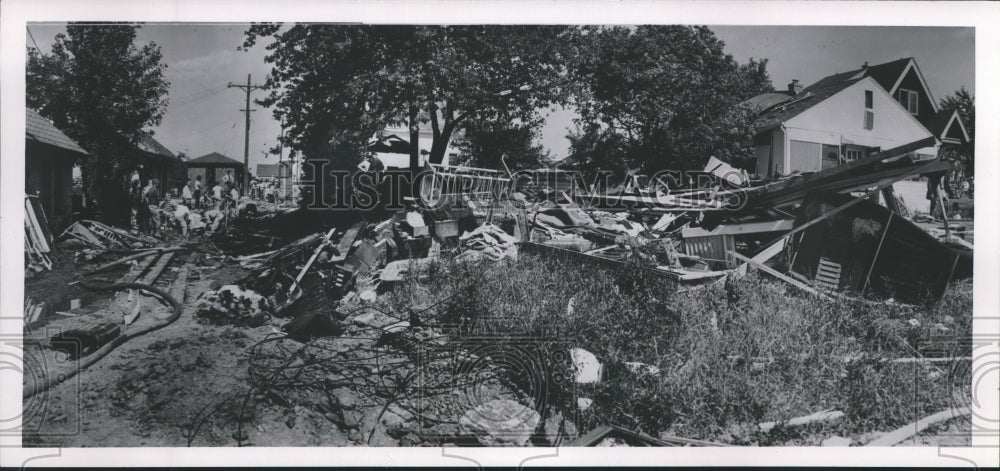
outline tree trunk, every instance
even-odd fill
[[[411,174],[416,175],[419,170],[419,125],[417,121],[418,114],[418,110],[417,106],[411,104],[409,108],[409,128],[410,134],[409,138],[410,144],[410,152],[409,165]]]

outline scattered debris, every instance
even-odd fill
[[[212,324],[256,327],[262,325],[271,317],[273,310],[267,298],[251,290],[245,290],[235,285],[226,285],[217,290],[205,292],[200,296],[196,305],[196,315],[199,319]]]
[[[575,374],[575,382],[584,384],[600,382],[603,372],[603,366],[591,352],[578,348],[572,348],[570,352],[574,366]]]

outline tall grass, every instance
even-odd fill
[[[591,398],[593,406],[577,415],[583,431],[604,424],[614,424],[649,433],[718,440],[738,444],[811,443],[807,433],[851,435],[894,428],[948,406],[950,392],[957,385],[928,365],[890,363],[886,359],[915,356],[914,341],[923,335],[926,325],[943,322],[955,335],[971,334],[971,282],[955,284],[938,305],[908,306],[850,299],[825,300],[799,293],[782,282],[753,275],[690,292],[676,293],[634,265],[611,270],[562,258],[525,255],[515,262],[436,265],[426,280],[410,279],[396,286],[384,299],[398,311],[418,310],[429,323],[444,323],[536,335],[556,333],[557,343],[590,351],[603,361],[605,372],[600,384],[551,383],[551,406],[572,417],[577,397]],[[796,430],[777,429],[766,435],[756,431],[757,422],[779,421],[827,409],[840,409],[846,416],[837,423]],[[633,373],[624,362],[640,362],[660,368],[658,376]],[[550,369],[567,376],[566,365],[549,365]]]

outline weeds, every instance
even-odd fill
[[[553,333],[563,343],[593,352],[604,364],[604,378],[599,384],[576,385],[554,384],[549,396],[550,406],[565,412],[576,409],[575,396],[594,399],[591,407],[578,415],[582,431],[604,424],[620,425],[656,436],[661,432],[682,437],[718,440],[733,444],[809,443],[808,433],[860,434],[890,429],[914,420],[916,415],[946,408],[956,379],[935,373],[936,367],[919,364],[895,364],[886,359],[916,356],[914,343],[927,334],[925,326],[939,324],[956,337],[971,334],[972,297],[971,282],[956,283],[938,305],[918,307],[853,299],[824,300],[791,292],[784,283],[754,276],[692,292],[675,293],[639,267],[628,266],[616,269],[596,267],[561,257],[522,256],[517,262],[469,264],[451,263],[435,267],[426,281],[406,280],[386,295],[397,310],[422,309],[430,324],[464,326],[467,332],[490,330],[534,336]],[[792,428],[777,427],[768,434],[758,433],[755,423],[784,420],[828,409],[839,409],[846,414],[837,424]],[[639,362],[659,368],[659,375],[638,374],[626,367],[625,362]],[[560,374],[572,375],[560,365],[549,366]]]

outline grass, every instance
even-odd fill
[[[577,397],[592,398],[593,406],[577,415],[581,432],[610,423],[657,436],[662,433],[681,437],[716,440],[732,444],[818,444],[822,437],[837,434],[847,436],[890,430],[950,406],[951,391],[969,379],[948,374],[948,366],[890,363],[884,359],[915,356],[914,342],[926,334],[926,326],[939,323],[948,327],[951,335],[968,336],[971,332],[972,300],[971,280],[954,284],[940,304],[912,306],[845,299],[829,301],[800,294],[781,282],[755,275],[688,293],[672,293],[637,267],[607,269],[557,257],[522,256],[515,262],[461,264],[448,262],[433,267],[424,282],[411,277],[381,298],[398,312],[417,310],[425,321],[540,337],[556,332],[553,346],[583,348],[595,354],[605,367],[601,383],[576,385],[558,379],[572,374],[567,363],[550,363],[549,405],[572,418]],[[792,429],[780,426],[766,434],[756,431],[757,422],[785,420],[828,409],[843,410],[845,417],[836,422]],[[632,373],[624,362],[640,362],[660,368],[658,376]]]

